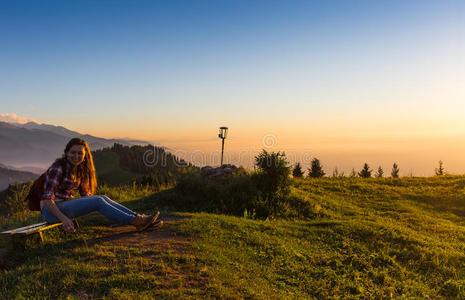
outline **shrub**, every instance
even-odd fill
[[[321,206],[316,205],[303,194],[291,192],[291,185],[290,170],[285,154],[280,152],[275,153],[264,150],[254,158],[258,171],[252,173],[240,172],[222,176],[211,176],[197,172],[185,174],[179,178],[174,190],[174,194],[160,199],[160,204],[165,205],[181,210],[214,212],[255,218],[266,218],[272,216],[286,217],[313,218],[322,213]]]
[[[8,215],[12,216],[27,211],[29,211],[27,202],[24,200],[29,192],[32,182],[28,183],[21,183],[23,184],[16,183],[11,185],[3,192],[1,197],[3,198],[2,205],[2,210],[7,211]]]
[[[258,186],[261,196],[266,203],[266,207],[270,210],[269,214],[275,215],[281,207],[290,191],[290,169],[284,152],[273,152],[269,153],[264,149],[260,154],[255,157],[255,164],[259,171],[256,175]]]
[[[284,198],[280,196],[279,201],[271,202],[264,197],[264,193],[259,187],[263,174],[259,173],[251,173],[240,176],[235,176],[224,178],[210,178],[202,176],[198,173],[194,173],[184,177],[178,181],[175,190],[176,197],[171,197],[161,200],[162,205],[170,206],[175,209],[191,211],[202,211],[236,215],[263,219],[271,216],[284,217],[313,218],[322,213],[320,205],[316,205],[303,194],[295,191],[288,192]]]
[[[227,214],[242,215],[245,210],[251,211],[257,208],[256,204],[258,195],[257,187],[252,175],[246,175],[238,176],[232,175],[225,177],[221,177],[213,178],[201,175],[199,172],[187,174],[179,179],[175,189],[184,196],[171,205],[184,210],[218,212]]]

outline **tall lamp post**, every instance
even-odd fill
[[[226,139],[228,131],[228,127],[220,127],[219,130],[219,135],[218,135],[222,140],[222,144],[221,161],[221,167],[223,164],[223,160],[224,144],[224,140]]]

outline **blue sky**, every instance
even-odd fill
[[[231,139],[238,150],[251,145],[258,148],[264,135],[271,133],[278,137],[283,149],[308,149],[331,160],[333,150],[349,151],[354,144],[363,149],[369,145],[417,139],[431,147],[445,137],[453,140],[465,137],[465,100],[465,1],[451,1],[0,1],[0,113],[15,113],[24,117],[105,137],[124,136],[154,140],[187,148],[210,149],[216,145],[215,134],[217,126],[231,126]],[[426,158],[431,163],[452,155],[454,150],[447,148]],[[408,155],[396,151],[385,155],[387,160]],[[465,171],[465,162],[456,157],[453,162]],[[376,149],[362,153],[384,158]],[[417,171],[419,162],[410,167]]]

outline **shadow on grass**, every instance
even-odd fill
[[[188,212],[197,211],[199,210],[192,209],[192,205],[186,205],[190,198],[180,194],[173,188],[168,189],[160,191],[152,194],[148,196],[133,200],[121,202],[121,203],[137,213],[142,213],[151,214],[159,210],[163,214],[170,214],[175,211],[178,212]]]
[[[171,226],[167,227],[166,223],[172,223],[181,219],[188,218],[188,216],[163,215],[158,218],[164,221],[165,225],[158,227],[150,227],[146,230],[142,232],[137,231],[133,225],[120,225],[106,219],[98,213],[93,213],[89,215],[81,217],[79,221],[80,227],[76,233],[66,233],[63,229],[59,227],[51,229],[44,233],[44,243],[41,243],[40,238],[38,234],[31,235],[26,241],[24,247],[15,249],[12,245],[8,248],[0,248],[0,270],[11,270],[19,267],[30,260],[39,257],[45,260],[50,259],[68,253],[72,253],[73,249],[83,247],[89,249],[96,245],[106,242],[119,241],[126,244],[126,240],[147,240],[147,236],[155,241],[174,235],[183,235],[175,232]]]

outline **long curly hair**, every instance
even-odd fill
[[[90,148],[87,142],[80,138],[74,138],[69,141],[64,150],[64,153],[61,159],[61,163],[65,163],[67,160],[67,154],[72,147],[76,145],[82,145],[85,151],[85,155],[84,159],[82,163],[76,166],[72,166],[69,173],[73,179],[79,178],[82,186],[86,188],[93,195],[97,186],[96,173],[92,155]]]

